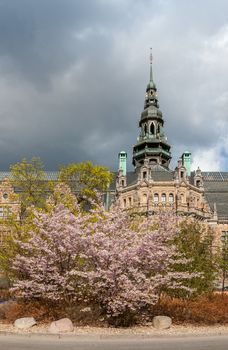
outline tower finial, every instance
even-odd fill
[[[153,78],[152,65],[153,58],[152,53],[152,48],[150,48],[150,82],[153,82]]]

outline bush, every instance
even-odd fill
[[[152,316],[163,314],[171,317],[175,323],[181,323],[185,322],[195,324],[204,324],[208,325],[217,324],[228,324],[228,294],[216,293],[207,295],[201,296],[191,300],[183,300],[167,296],[163,296],[157,304],[153,308]]]
[[[50,311],[52,310],[50,309],[44,305],[39,303],[40,302],[28,302],[28,303],[12,301],[6,304],[4,304],[0,305],[0,311],[1,319],[5,319],[8,322],[14,322],[17,318],[26,317],[33,317],[38,321],[43,321],[51,319],[54,319],[53,315],[51,315]]]

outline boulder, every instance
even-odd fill
[[[25,318],[20,318],[15,320],[14,324],[14,328],[15,327],[19,329],[26,329],[30,328],[35,325],[36,325],[36,322],[34,318],[32,317],[23,317]]]
[[[170,317],[166,316],[155,316],[153,319],[153,325],[156,329],[163,330],[161,329],[166,329],[170,328],[172,323],[172,319]]]
[[[62,319],[55,321],[52,322],[49,327],[49,332],[52,333],[70,332],[74,331],[73,330],[73,326],[72,321],[68,318],[62,318]]]

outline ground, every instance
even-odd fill
[[[180,325],[172,325],[170,329],[164,330],[156,330],[150,322],[145,326],[138,326],[127,328],[117,328],[109,327],[105,328],[101,327],[91,327],[87,326],[81,327],[74,327],[74,331],[70,334],[79,335],[88,335],[113,336],[118,335],[122,336],[127,335],[149,336],[153,337],[160,336],[189,336],[195,335],[199,336],[208,335],[228,335],[228,325],[198,326],[193,326],[188,324]],[[43,324],[35,326],[27,330],[18,330],[14,328],[13,324],[7,324],[0,321],[0,334],[7,334],[11,333],[18,334],[48,334],[48,330],[49,324]]]

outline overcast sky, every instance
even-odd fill
[[[154,63],[153,67],[160,105],[165,121],[165,132],[172,147],[173,167],[184,150],[192,151],[194,169],[199,165],[202,170],[228,170],[228,0],[30,0],[0,0],[0,170],[6,170],[10,164],[20,161],[23,157],[40,156],[49,170],[58,168],[59,164],[89,160],[116,169],[118,165],[117,155],[120,150],[127,150],[130,170],[133,145],[139,132],[138,121],[143,108],[145,90],[149,77],[149,47],[153,48]]]

